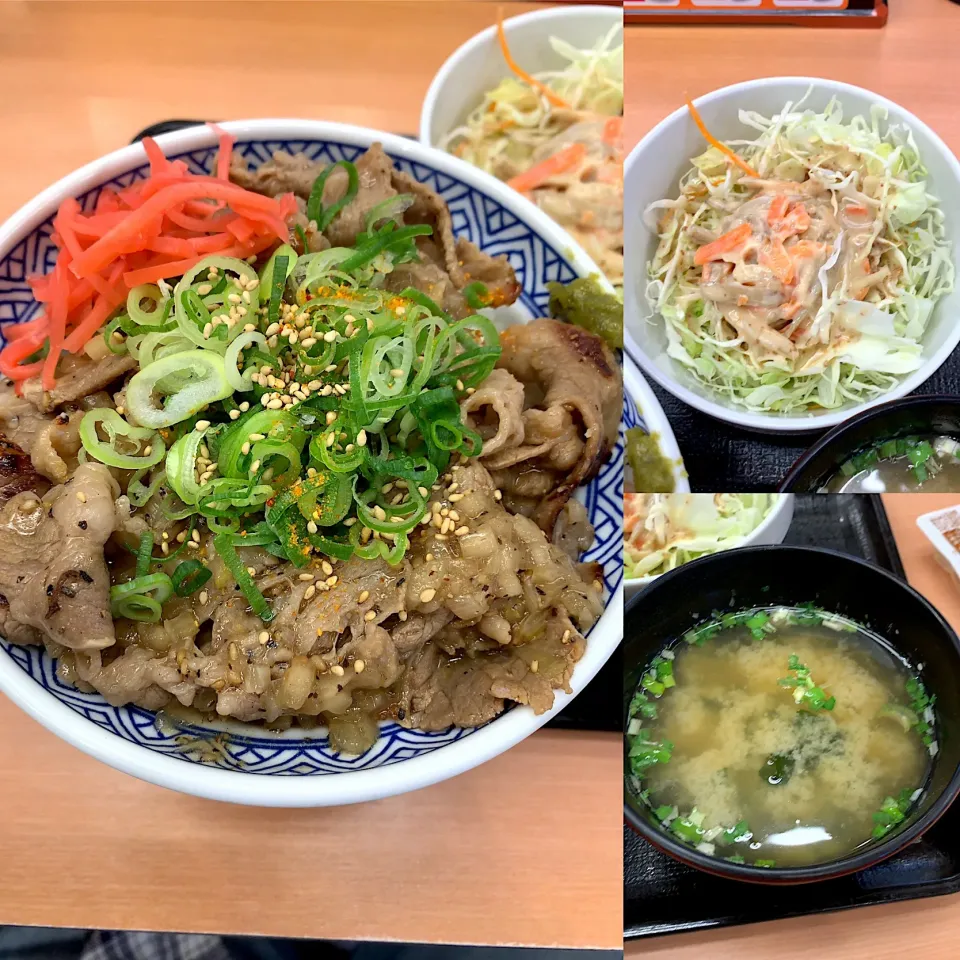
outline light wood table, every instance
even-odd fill
[[[933,128],[955,152],[960,152],[960,116],[956,102],[957,82],[960,78],[956,46],[960,31],[960,6],[945,0],[891,0],[889,22],[883,29],[854,29],[763,26],[630,26],[625,37],[625,82],[626,86],[625,135],[628,146],[638,141],[651,127],[683,104],[686,96],[694,98],[729,84],[769,76],[799,76],[822,77],[866,87],[901,104]]]
[[[915,951],[926,960],[954,960],[960,952],[957,945],[960,934],[960,896],[950,896],[863,908],[842,912],[661,938],[630,943],[626,950],[626,958],[655,958],[659,960],[797,960],[809,960],[812,951],[823,958],[859,960],[899,960]],[[894,494],[883,499],[909,582],[932,602],[956,630],[960,631],[960,590],[935,559],[935,551],[916,526],[916,519],[920,514],[960,503],[960,495]]]
[[[0,697],[0,923],[208,931],[328,938],[618,947],[621,940],[620,737],[543,731],[494,761],[452,781],[402,797],[343,809],[285,811],[246,809],[183,797],[113,771],[61,742]],[[89,160],[128,142],[139,129],[160,119],[292,116],[345,121],[402,133],[417,132],[421,100],[437,68],[456,46],[495,20],[497,4],[480,2],[178,3],[25,3],[8,0],[0,5],[0,122],[5,137],[0,167],[0,217],[5,217],[45,186]],[[530,4],[509,4],[509,13],[523,12]]]

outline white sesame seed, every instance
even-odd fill
[[[420,595],[420,601],[424,603],[429,603],[435,598],[436,594],[436,590],[432,588],[427,588],[422,591]]]
[[[365,662],[361,659],[359,659],[354,662],[354,669],[357,674],[362,673],[365,668]]]
[[[256,575],[256,569],[252,566],[248,566],[246,569],[248,574],[252,577]]]
[[[235,409],[230,411],[229,415],[230,419],[235,421],[239,418],[241,414],[240,410]]]
[[[333,568],[331,564],[327,561],[323,560],[321,564],[321,568],[326,575],[331,575],[333,572]]]
[[[249,442],[244,442],[241,448],[241,453],[244,455],[249,455],[251,447]]]
[[[78,491],[76,494],[76,499],[81,503],[87,503],[87,498],[84,492]]]
[[[201,591],[198,598],[201,605],[205,605],[208,601],[209,597],[208,592],[204,590],[205,591]]]
[[[264,645],[269,642],[270,637],[268,631],[264,630],[259,633],[258,638],[259,643]]]
[[[365,429],[361,429],[358,434],[356,440],[357,445],[362,447],[367,445],[367,435]]]
[[[310,585],[306,590],[304,594],[304,599],[307,600],[311,599],[316,593],[316,588],[314,585]]]
[[[325,581],[325,583],[328,587],[332,587],[336,585],[338,581],[338,577],[335,575],[333,575],[328,577]]]
[[[532,673],[537,674],[539,665],[538,660],[533,660],[530,665],[530,669]]]
[[[250,407],[249,402],[245,401],[239,405],[239,409],[241,412],[245,412],[249,411]]]
[[[330,671],[333,675],[338,676],[343,676],[345,671],[343,667],[339,665],[335,665],[331,667]]]
[[[307,528],[309,533],[314,534],[318,533],[318,528],[316,523],[312,520],[307,523]]]
[[[369,590],[365,590],[360,593],[358,598],[358,602],[361,603],[365,602],[369,597]]]
[[[207,429],[211,426],[211,422],[208,420],[198,420],[196,423],[195,428],[199,433]]]
[[[364,621],[370,622],[376,619],[377,613],[373,610],[369,610],[364,616]]]
[[[248,440],[252,442],[257,442],[261,441],[265,439],[265,435],[261,433],[250,433],[248,436]]]

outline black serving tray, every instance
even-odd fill
[[[696,492],[759,492],[776,490],[792,465],[825,431],[814,431],[808,434],[777,436],[748,431],[708,416],[682,402],[653,382],[648,380],[673,430],[682,454],[692,490]],[[960,396],[960,351],[955,351],[938,371],[910,396],[937,394]]]
[[[622,695],[622,653],[619,647],[586,688],[563,710],[545,726],[558,729],[619,732],[623,729],[620,714]],[[193,126],[202,125],[208,121],[193,119],[171,119],[160,121],[144,128],[132,138],[131,143],[135,143],[147,136],[154,137]],[[406,135],[411,139],[416,139],[411,135]]]
[[[960,892],[960,806],[954,806],[916,843],[887,860],[859,873],[823,882],[777,887],[739,882],[710,875],[682,864],[655,848],[624,826],[624,939],[628,939],[801,916],[870,905]],[[796,495],[794,519],[785,543],[829,547],[868,560],[905,579],[903,566],[880,498],[873,495]]]

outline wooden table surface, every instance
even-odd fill
[[[960,953],[960,895],[871,907],[818,916],[814,923],[807,917],[638,941],[627,945],[626,958],[643,957],[652,960],[773,960],[810,960],[812,953],[826,960],[899,960],[915,952],[925,960],[954,960]],[[887,494],[883,499],[909,582],[933,603],[956,630],[960,631],[960,589],[935,559],[935,551],[916,526],[916,519],[920,514],[960,503],[960,495],[914,494]]]
[[[543,731],[496,760],[452,781],[402,797],[342,809],[283,811],[247,809],[183,797],[111,770],[64,744],[0,697],[0,923],[213,931],[327,938],[618,947],[621,939],[620,737]],[[496,4],[483,2],[173,3],[28,3],[0,2],[0,125],[5,133],[0,163],[0,217],[6,216],[48,184],[80,165],[129,141],[138,130],[161,119],[293,116],[345,121],[408,134],[417,132],[421,100],[437,68],[456,46],[496,20]],[[524,12],[531,4],[509,4],[509,13]]]
[[[695,98],[720,87],[766,76],[800,76],[823,77],[866,87],[901,104],[933,128],[955,152],[960,152],[960,113],[955,102],[959,75],[956,44],[960,33],[960,6],[945,0],[891,0],[889,22],[883,29],[852,29],[763,26],[629,26],[625,40],[625,81],[627,92],[625,131],[627,145],[637,142],[651,127],[684,103],[686,95]]]

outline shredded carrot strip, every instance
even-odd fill
[[[5,345],[0,351],[0,372],[16,382],[20,393],[23,381],[39,375],[44,391],[55,388],[57,365],[63,352],[77,353],[126,300],[128,289],[140,284],[182,275],[213,251],[240,258],[253,257],[289,238],[287,219],[298,209],[293,194],[273,199],[243,189],[227,180],[234,138],[216,127],[220,146],[215,177],[192,174],[183,160],[168,160],[155,142],[147,137],[143,144],[150,166],[150,176],[121,190],[103,188],[92,213],[84,213],[74,197],[63,200],[53,221],[52,241],[60,249],[52,272],[27,278],[35,300],[44,305],[44,313],[26,323],[4,327]],[[30,357],[46,346],[44,358],[28,362]]]
[[[503,10],[501,6],[498,10],[497,34],[500,47],[504,58],[509,68],[522,80],[538,91],[554,106],[561,108],[572,109],[571,105],[560,97],[546,85],[522,69],[515,61],[509,49],[506,37],[503,20]]]
[[[66,276],[67,263],[58,262],[54,272],[54,299],[48,312],[49,322],[48,335],[49,347],[47,355],[43,362],[41,381],[44,390],[49,391],[54,389],[56,381],[55,376],[56,367],[63,349],[63,345],[66,333],[67,303],[69,292],[68,280]]]
[[[143,230],[156,226],[162,219],[166,210],[177,207],[186,200],[206,197],[239,203],[247,216],[249,211],[270,215],[275,213],[276,201],[221,181],[205,178],[201,183],[197,180],[168,186],[153,195],[134,211],[120,224],[97,241],[72,262],[70,268],[76,277],[83,278],[100,271],[118,257],[138,249]],[[281,241],[287,240],[287,233],[285,228],[277,231]]]
[[[623,116],[615,116],[607,119],[604,124],[602,135],[603,142],[612,147],[619,149],[622,141],[623,125]]]
[[[703,136],[707,141],[751,177],[759,178],[759,174],[743,160],[732,150],[713,136],[707,128],[693,102],[688,97],[686,104],[696,125]]]
[[[237,214],[226,214],[215,217],[202,217],[192,216],[180,210],[169,210],[165,215],[172,223],[185,230],[197,233],[218,233],[226,229],[231,222],[237,218]]]
[[[744,244],[752,235],[751,226],[747,223],[742,223],[717,239],[700,247],[694,255],[694,264],[702,265],[712,260],[717,259],[726,253],[734,251]]]
[[[509,187],[520,192],[527,192],[541,185],[552,177],[574,168],[586,155],[586,147],[581,143],[574,143],[569,145],[537,164],[506,182]]]
[[[219,148],[217,160],[217,177],[222,180],[229,181],[229,170],[231,161],[232,149],[236,141],[235,137],[225,131],[215,123],[208,123],[208,126],[218,135],[219,143]]]

